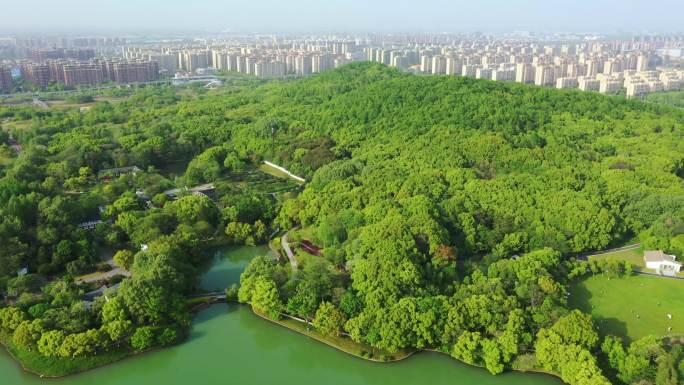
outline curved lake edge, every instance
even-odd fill
[[[344,344],[337,346],[333,343],[319,340],[313,336],[289,326],[286,324],[281,324],[260,315],[255,312],[249,307],[231,301],[219,300],[212,303],[203,304],[203,306],[192,311],[193,317],[193,330],[196,326],[202,329],[201,323],[205,322],[205,314],[215,312],[222,306],[226,306],[244,312],[253,316],[251,323],[260,318],[268,320],[300,335],[311,337],[303,340],[316,341],[333,348],[328,350],[341,352],[345,356],[350,356],[362,359],[357,362],[365,362],[373,364],[371,367],[386,368],[385,370],[395,373],[390,365],[380,365],[374,366],[377,364],[395,362],[398,364],[396,373],[404,373],[406,365],[412,366],[414,362],[421,362],[421,366],[428,362],[438,362],[448,358],[452,366],[457,368],[460,367],[464,369],[469,367],[481,374],[477,376],[489,377],[493,379],[501,376],[493,376],[484,369],[476,365],[470,365],[452,357],[446,353],[430,349],[414,350],[405,356],[393,360],[379,359],[357,355],[344,349]],[[165,356],[167,351],[173,350],[178,347],[186,345],[193,346],[192,337],[186,340],[181,343],[169,347],[152,349],[140,352],[130,351],[108,362],[103,362],[98,365],[92,365],[91,367],[64,375],[58,376],[40,376],[40,374],[25,367],[20,360],[15,357],[10,350],[5,347],[8,352],[8,358],[11,358],[18,372],[28,373],[27,382],[33,384],[35,380],[31,380],[28,378],[44,378],[55,383],[60,383],[64,381],[71,383],[71,378],[75,378],[78,383],[78,376],[88,376],[86,378],[97,378],[98,374],[90,375],[93,373],[110,370],[114,367],[126,367],[125,365],[139,366],[138,362],[142,362],[153,357]],[[546,373],[542,371],[514,369],[509,369],[501,375],[511,375],[515,374],[520,375],[524,373],[529,375],[530,380],[523,380],[529,376],[518,377],[518,379],[513,382],[517,383],[523,379],[521,383],[532,383],[536,381],[543,383],[549,381],[553,384],[562,383],[558,376],[551,373]],[[213,277],[219,276],[223,278],[226,270],[223,265],[222,270],[214,271]],[[443,353],[438,356],[436,355],[431,358],[426,355],[420,355],[414,354],[420,352],[435,353]],[[242,248],[232,248],[228,253],[241,252]],[[211,287],[215,287],[211,280],[207,282],[208,287],[204,288],[208,290]],[[238,261],[232,260],[232,263],[244,263],[245,259]],[[271,327],[264,323],[264,330],[271,328]],[[251,251],[249,253],[256,256],[260,253]],[[291,337],[292,341],[300,337]],[[408,357],[415,357],[411,360],[407,360]],[[245,249],[256,250],[258,249],[245,248]],[[257,320],[255,325],[261,323]],[[407,363],[401,363],[398,361],[404,361]],[[285,347],[289,346],[291,344],[286,344]],[[292,322],[298,322],[293,319]],[[211,268],[215,269],[216,265]],[[279,328],[273,328],[271,329],[281,329]],[[366,347],[366,350],[371,348]]]
[[[467,363],[457,359],[444,352],[434,349],[418,349],[412,350],[396,358],[384,360],[361,356],[329,341],[321,339],[312,334],[307,333],[290,326],[283,322],[271,319],[262,314],[260,314],[248,305],[241,304],[234,302],[213,302],[204,307],[193,312],[195,316],[204,310],[209,309],[217,305],[229,305],[248,306],[251,312],[259,318],[298,334],[309,338],[317,342],[356,358],[362,360],[379,364],[384,364],[397,363],[405,360],[421,352],[438,353],[444,355],[455,361],[456,363],[484,370],[487,370],[481,366]],[[59,376],[51,376],[42,374],[25,366],[23,361],[17,358],[10,348],[3,343],[5,350],[15,363],[25,372],[41,378],[54,379],[66,378],[88,372],[98,370],[127,361],[147,355],[156,353],[172,347],[158,348],[140,352],[131,351],[114,360],[99,365],[95,365],[84,370],[71,373]],[[510,369],[507,372],[514,372],[526,374],[548,376],[560,379],[559,375],[541,370],[531,369],[532,370]],[[183,345],[184,342],[177,345]]]
[[[421,350],[413,349],[404,353],[397,357],[386,360],[376,359],[372,357],[365,357],[355,353],[331,341],[328,341],[312,333],[308,333],[305,331],[297,329],[280,320],[274,320],[266,316],[251,308],[252,312],[259,317],[267,321],[269,321],[299,334],[310,338],[316,341],[329,346],[354,357],[372,362],[381,363],[385,363],[398,362],[406,359],[410,357]],[[292,319],[295,323],[300,321]],[[354,342],[354,344],[360,345],[359,344]]]
[[[19,354],[19,349],[13,347],[12,336],[0,334],[0,344],[11,361],[24,372],[39,378],[54,379],[66,378],[93,371],[148,354],[169,349],[186,343],[187,339],[173,345],[165,347],[156,347],[152,349],[141,351],[130,349],[120,348],[88,357],[66,358],[53,359],[62,369],[41,368],[31,365],[30,360],[23,359],[22,356],[29,356],[39,353],[35,352],[24,351]],[[224,238],[219,238],[204,246],[205,252],[211,256],[208,260],[206,266],[202,266],[205,275],[213,268],[212,259],[216,258],[216,253],[221,251],[236,252],[247,249],[256,251],[269,252],[268,244],[250,246],[232,245]],[[225,303],[225,301],[218,301],[214,298],[207,297],[207,301],[199,303],[188,309],[194,319],[202,311],[210,308],[214,305]],[[200,289],[210,291],[208,287]],[[64,364],[70,360],[71,364]]]
[[[130,350],[126,351],[120,351],[120,356],[111,357],[114,352],[107,352],[111,354],[108,354],[90,357],[85,357],[91,359],[95,358],[101,360],[101,363],[96,363],[88,366],[81,370],[74,370],[64,374],[60,375],[41,373],[40,370],[29,367],[24,360],[17,356],[17,355],[8,344],[5,340],[9,340],[11,344],[11,337],[3,336],[0,340],[0,344],[7,355],[22,371],[29,374],[40,378],[55,379],[65,378],[112,365],[142,355],[160,350],[167,349],[165,348],[154,349],[143,351],[134,351]]]
[[[263,320],[264,320],[282,327],[286,329],[309,338],[351,356],[362,360],[380,364],[388,364],[400,362],[412,357],[417,354],[424,352],[441,354],[448,357],[458,363],[467,366],[487,371],[485,367],[480,365],[472,364],[459,360],[446,353],[436,349],[414,349],[398,358],[386,360],[375,359],[371,357],[366,357],[356,354],[341,347],[329,341],[324,340],[313,335],[292,327],[281,321],[271,319],[250,307],[251,312]],[[559,374],[539,369],[517,369],[511,368],[501,374],[509,372],[542,376],[548,376],[563,381]],[[497,376],[490,373],[492,377]]]

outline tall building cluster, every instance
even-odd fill
[[[83,37],[77,38],[43,37],[39,38],[0,37],[0,65],[7,65],[36,86],[45,87],[51,82],[59,82],[69,86],[107,82],[127,83],[153,81],[163,76],[185,78],[217,72],[234,72],[260,77],[275,77],[316,74],[355,61],[372,61],[420,74],[461,76],[498,81],[516,82],[548,87],[608,93],[623,93],[630,97],[641,97],[652,92],[679,90],[684,82],[684,35],[653,35],[629,38],[611,38],[592,35],[551,33],[541,34],[516,32],[493,35],[474,34],[340,34],[315,36],[277,35],[221,35],[199,38],[170,39],[102,38]]]
[[[268,44],[260,43],[238,43],[234,44],[226,43],[181,47],[169,46],[155,47],[156,51],[145,47],[123,47],[122,57],[127,58],[136,58],[159,61],[161,70],[168,73],[185,72],[195,74],[213,70],[235,72],[262,77],[279,77],[291,74],[304,75],[318,73],[347,64],[353,60],[352,54],[355,49],[355,43],[346,41],[321,41],[317,42],[275,43]]]
[[[52,82],[61,83],[69,87],[81,85],[94,85],[108,82],[125,83],[146,82],[159,80],[159,65],[156,61],[126,60],[117,59],[113,60],[92,59],[88,61],[64,60],[51,60],[41,63],[27,61],[20,64],[22,78],[40,88],[45,88]]]
[[[660,55],[663,51],[660,47],[669,46],[662,41],[583,41],[571,43],[546,44],[513,40],[480,40],[457,40],[446,44],[421,44],[393,45],[389,47],[364,47],[364,57],[368,60],[424,74],[464,76],[499,81],[512,81],[562,89],[575,88],[585,91],[597,91],[603,93],[618,93],[624,91],[628,97],[639,97],[652,92],[679,90],[684,83],[684,70],[668,67],[669,57]],[[678,39],[675,44],[682,44]]]
[[[29,58],[36,62],[43,62],[52,59],[71,59],[85,61],[95,58],[96,54],[94,49],[76,48],[42,48],[40,49],[31,49],[29,53]]]

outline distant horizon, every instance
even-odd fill
[[[684,32],[681,16],[684,12],[684,2],[672,0],[636,1],[632,0],[578,0],[571,4],[558,1],[529,0],[523,1],[487,0],[471,1],[425,0],[419,3],[402,0],[379,0],[371,2],[360,0],[329,0],[325,2],[310,0],[292,0],[286,3],[273,0],[263,0],[257,3],[213,0],[195,0],[191,2],[176,0],[130,0],[106,1],[96,4],[83,0],[67,0],[59,1],[37,0],[32,2],[16,2],[0,7],[0,34],[162,34],[215,34],[225,31],[248,34],[261,33],[265,34],[386,33],[466,33],[470,32],[499,33],[511,31],[578,33],[674,34]]]
[[[528,30],[516,29],[491,31],[482,29],[445,31],[415,30],[315,30],[247,31],[204,30],[198,29],[177,30],[153,29],[90,29],[76,30],[54,29],[12,30],[0,28],[0,38],[15,37],[63,37],[68,38],[91,37],[116,37],[180,39],[194,39],[249,36],[266,36],[303,37],[308,35],[314,37],[333,35],[347,35],[357,37],[377,35],[428,35],[437,36],[441,35],[452,36],[481,34],[487,36],[498,36],[529,33],[529,38],[546,37],[553,35],[604,36],[611,38],[635,36],[684,36],[684,29],[668,31],[646,30],[612,30],[608,31],[580,30]]]

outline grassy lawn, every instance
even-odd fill
[[[352,355],[365,359],[378,362],[385,362],[398,361],[407,358],[413,354],[416,350],[400,350],[394,353],[371,347],[362,343],[358,343],[345,336],[325,336],[318,332],[311,326],[295,320],[287,318],[276,320],[272,320],[253,310],[255,314],[265,319],[307,336]]]
[[[612,253],[590,256],[589,259],[602,259],[611,258],[617,260],[622,260],[630,262],[632,266],[635,271],[640,271],[645,268],[643,257],[643,248],[637,248],[629,250],[619,251]]]
[[[32,122],[31,120],[10,120],[2,123],[2,128],[5,130],[10,131],[14,129],[19,130],[26,130],[31,128]]]
[[[571,289],[570,306],[591,314],[594,318],[601,334],[612,334],[622,336],[632,340],[637,339],[650,334],[660,336],[679,334],[684,334],[684,281],[667,278],[639,275],[635,275],[627,278],[611,279],[601,275],[597,275],[588,278],[578,283]],[[672,314],[672,319],[667,318],[667,314]]]
[[[52,108],[57,108],[68,109],[86,107],[92,107],[95,103],[96,102],[76,103],[72,103],[68,102],[65,100],[49,100],[45,102]]]
[[[56,358],[46,357],[35,351],[32,352],[17,348],[12,341],[11,336],[0,332],[0,343],[5,346],[10,355],[18,361],[25,370],[44,377],[61,377],[85,371],[94,368],[107,365],[135,354],[134,352],[124,348],[115,349],[108,352],[101,353],[92,357],[66,358]]]
[[[14,158],[9,154],[4,153],[0,151],[0,167],[5,167],[9,166],[14,162]]]

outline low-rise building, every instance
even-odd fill
[[[644,256],[644,260],[646,268],[654,270],[658,273],[664,275],[675,275],[681,270],[682,264],[676,261],[676,256],[666,254],[661,250],[655,250],[653,251],[645,251]]]

